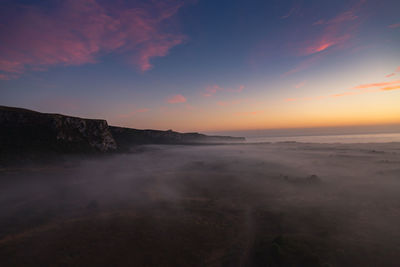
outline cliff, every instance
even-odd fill
[[[50,152],[75,153],[107,152],[128,150],[132,145],[147,144],[189,144],[203,142],[209,143],[216,142],[228,142],[243,141],[245,138],[222,136],[209,136],[197,133],[180,133],[172,131],[146,130],[142,130],[109,126],[105,120],[87,119],[56,114],[42,113],[25,109],[19,108],[0,106],[0,155],[14,154],[17,155],[25,153],[46,153]]]
[[[113,137],[105,120],[98,120],[86,119],[55,114],[47,114],[19,108],[15,108],[0,106],[0,151],[9,153],[13,152],[16,154],[22,152],[77,152],[107,152],[117,150],[117,145]]]

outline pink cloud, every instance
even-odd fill
[[[329,20],[321,19],[313,23],[313,25],[320,25],[319,32],[311,36],[305,36],[305,41],[295,46],[301,56],[311,55],[335,48],[335,49],[342,48],[352,39],[359,24],[359,17],[357,14],[360,8],[365,1],[361,0],[350,8],[350,9],[340,13]]]
[[[355,15],[356,8],[351,9],[351,10],[343,12],[339,14],[335,17],[328,21],[320,20],[312,25],[325,25],[321,33],[312,38],[311,37],[311,41],[307,40],[310,44],[306,44],[304,48],[301,48],[300,54],[305,55],[309,55],[321,52],[330,48],[334,46],[338,46],[344,44],[352,38],[355,27],[354,21],[359,17]]]
[[[303,61],[296,66],[283,74],[285,76],[293,74],[306,69],[313,65],[329,52],[342,48],[354,37],[354,32],[358,25],[357,23],[351,23],[352,16],[348,15],[346,11],[346,15],[339,14],[338,16],[327,22],[319,22],[325,26],[321,33],[313,37],[307,37],[305,41],[297,45],[296,48],[299,56],[311,56]],[[356,17],[354,14],[354,20]]]
[[[326,50],[331,47],[345,42],[351,38],[351,34],[344,34],[346,35],[336,37],[332,36],[324,36],[320,37],[320,40],[315,40],[317,41],[313,44],[307,47],[302,52],[306,55],[314,54]]]
[[[349,91],[342,93],[332,95],[329,97],[341,97],[345,96],[358,95],[368,93],[377,92],[382,90],[375,88],[369,89],[371,88],[366,88],[368,89],[364,89],[356,91]]]
[[[394,76],[395,74],[396,73],[392,73],[384,76],[388,78]]]
[[[396,80],[398,81],[384,82],[376,83],[364,84],[353,87],[352,89],[364,89],[368,88],[377,87],[386,86],[400,83],[400,80]]]
[[[165,40],[156,44],[152,44],[147,46],[147,47],[142,49],[141,53],[139,55],[138,65],[142,71],[146,71],[152,68],[152,64],[150,63],[150,59],[153,57],[162,57],[167,55],[170,48],[179,44],[182,42],[182,39],[179,37],[176,38],[171,40]]]
[[[168,101],[167,102],[171,104],[183,103],[187,101],[187,100],[183,95],[179,94],[172,96],[166,100]]]
[[[60,65],[66,66],[79,65],[98,62],[103,55],[110,53],[121,53],[142,71],[148,71],[152,66],[150,59],[167,55],[171,48],[185,41],[185,36],[176,32],[169,23],[182,5],[182,2],[174,1],[165,2],[161,1],[155,1],[150,4],[143,4],[127,5],[120,1],[112,2],[93,0],[60,0],[52,10],[45,10],[33,5],[20,7],[15,10],[9,10],[5,7],[0,15],[7,21],[7,27],[0,27],[0,57],[0,70],[7,73],[20,74],[28,70],[45,70],[50,67]]]
[[[400,66],[395,69],[397,70],[395,71],[400,72]]]
[[[399,28],[400,27],[400,23],[395,23],[397,24],[392,24],[387,27],[394,29],[395,28]]]
[[[330,47],[336,43],[333,41],[320,40],[322,41],[317,44],[309,47],[308,46],[305,50],[306,52],[304,53],[308,54],[312,54],[315,53],[320,52]]]

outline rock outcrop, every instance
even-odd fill
[[[104,152],[115,151],[117,148],[117,144],[113,137],[105,120],[98,120],[86,119],[55,114],[47,114],[24,109],[0,106],[0,150],[17,153],[22,152],[100,152]]]

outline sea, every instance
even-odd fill
[[[323,143],[379,143],[400,142],[400,124],[396,124],[394,125],[362,126],[331,127],[311,128],[283,129],[272,129],[250,130],[216,132],[208,134],[238,136],[245,137],[247,143],[263,143],[268,142],[272,143],[283,142]]]
[[[246,143],[262,143],[269,142],[273,143],[282,142],[291,142],[314,143],[381,143],[396,142],[400,142],[400,133],[377,133],[373,134],[353,134],[331,135],[317,135],[295,136],[278,136],[250,137],[246,137]]]

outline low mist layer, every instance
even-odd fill
[[[400,143],[374,144],[319,144],[279,143],[275,144],[256,144],[180,146],[144,146],[136,148],[132,153],[83,160],[74,158],[50,164],[38,164],[16,167],[4,167],[0,171],[0,261],[6,265],[21,265],[136,266],[396,266],[400,247],[400,194]]]

